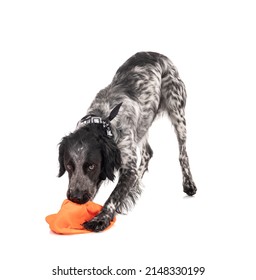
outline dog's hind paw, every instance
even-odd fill
[[[107,228],[110,224],[111,220],[109,216],[102,212],[101,212],[91,220],[84,223],[83,226],[86,229],[94,232],[98,232],[102,231]]]
[[[197,189],[194,182],[189,180],[185,180],[183,184],[183,190],[188,196],[192,196],[196,194],[197,190]]]

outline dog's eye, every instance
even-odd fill
[[[95,164],[92,164],[88,166],[88,170],[91,171],[95,169]]]

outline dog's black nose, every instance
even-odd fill
[[[73,197],[69,199],[71,200],[71,201],[78,204],[82,204],[84,202],[79,198],[74,197],[73,199]]]
[[[75,203],[79,204],[83,204],[89,201],[89,199],[88,198],[80,197],[82,198],[78,197],[71,197],[68,199]]]
[[[73,202],[79,204],[83,204],[89,201],[89,196],[86,194],[72,193],[68,191],[67,196],[68,199]]]

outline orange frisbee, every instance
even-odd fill
[[[90,220],[98,214],[102,210],[102,206],[91,201],[84,204],[77,204],[72,202],[67,199],[65,199],[62,204],[60,211],[58,213],[49,215],[45,218],[47,223],[49,224],[50,229],[54,232],[58,234],[73,234],[90,233],[91,231],[85,229],[82,225],[85,222]],[[111,222],[109,226],[104,230],[106,230],[113,226],[116,219],[115,217]]]

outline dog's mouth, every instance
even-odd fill
[[[86,199],[72,198],[73,199],[68,199],[71,201],[77,204],[83,204],[87,203],[90,199]]]

